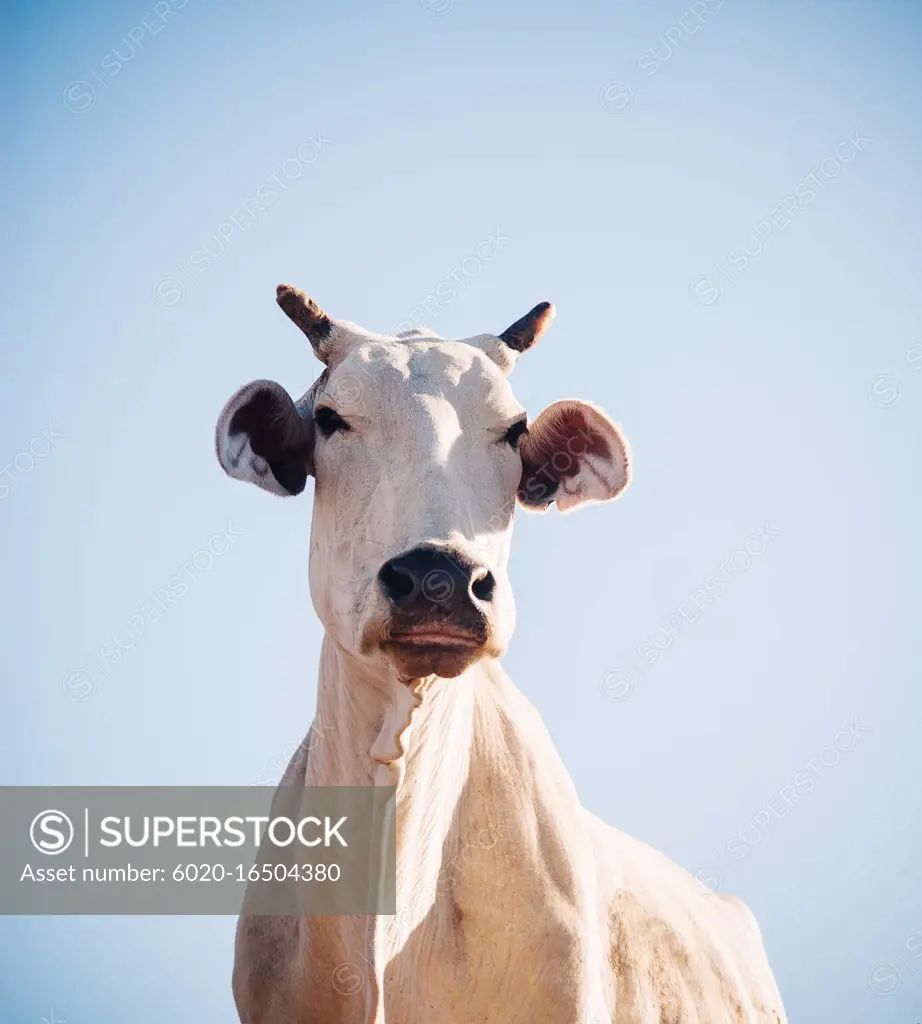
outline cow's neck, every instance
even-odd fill
[[[451,830],[452,818],[468,776],[474,737],[475,704],[490,697],[483,692],[490,672],[477,665],[458,678],[421,680],[409,685],[391,677],[378,676],[340,648],[327,635],[322,646],[317,709],[306,781],[312,785],[343,785],[398,784],[399,819],[398,856],[412,848],[418,857],[432,856],[432,864],[414,864],[415,875],[437,869],[442,841]],[[424,845],[412,842],[424,832],[428,838]]]
[[[397,915],[343,923],[341,956],[351,957],[360,942],[368,965],[366,1022],[380,1021],[378,995],[383,986],[384,969],[410,940],[424,939],[418,949],[450,948],[452,931],[463,917],[466,942],[495,946],[521,903],[534,907],[532,936],[520,925],[519,940],[524,947],[565,931],[570,925],[542,920],[542,908],[548,906],[546,886],[552,879],[555,897],[582,914],[594,897],[579,879],[592,876],[591,863],[580,863],[589,847],[575,790],[538,714],[495,661],[485,660],[455,679],[432,679],[415,696],[405,684],[372,675],[326,636],[322,649],[317,711],[306,779],[310,785],[380,785],[397,781]],[[524,949],[516,969],[531,955]]]
[[[309,785],[379,785],[398,780],[398,899],[412,897],[403,886],[411,883],[419,891],[430,892],[443,881],[446,864],[456,864],[473,836],[483,829],[509,830],[542,808],[562,825],[580,804],[567,773],[537,712],[507,677],[497,662],[485,659],[455,679],[436,679],[422,685],[422,699],[412,697],[411,688],[393,679],[377,677],[326,636],[322,647],[317,709],[306,778]],[[380,762],[397,761],[389,773]]]
[[[469,774],[473,742],[475,697],[484,670],[475,667],[455,680],[420,680],[410,686],[393,678],[377,677],[325,635],[321,653],[317,711],[312,733],[306,780],[308,785],[397,785],[397,916],[339,920],[340,956],[364,965],[367,1024],[383,1021],[382,1000],[385,967],[439,901],[446,879],[446,862],[451,865],[459,834],[455,814]]]

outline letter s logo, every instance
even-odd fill
[[[47,855],[57,855],[68,849],[74,839],[74,827],[68,816],[62,812],[54,810],[46,810],[37,815],[33,820],[30,827],[30,837],[34,847],[40,852]]]

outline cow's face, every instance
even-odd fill
[[[316,479],[311,542],[310,585],[314,605],[331,638],[352,655],[394,671],[401,679],[457,675],[481,656],[501,656],[513,631],[515,615],[507,569],[515,501],[544,510],[554,501],[563,511],[587,501],[613,499],[629,481],[628,454],[619,430],[598,410],[583,402],[557,402],[529,424],[505,377],[519,353],[532,345],[554,314],[544,303],[499,336],[481,335],[462,341],[445,341],[423,333],[389,337],[369,334],[351,324],[332,321],[301,292],[281,286],[278,303],[305,332],[328,369],[297,403],[278,384],[259,380],[238,391],[222,412],[217,429],[217,456],[228,473],[282,495],[301,493],[310,474]]]

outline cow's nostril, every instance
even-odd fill
[[[391,601],[398,604],[411,596],[416,588],[416,581],[413,575],[397,567],[392,562],[388,562],[379,570],[378,577],[385,594]]]
[[[474,597],[480,601],[487,602],[491,601],[494,595],[495,587],[495,580],[493,575],[488,569],[484,574],[474,581],[471,586],[471,591]]]

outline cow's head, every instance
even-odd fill
[[[560,400],[529,423],[506,378],[519,355],[533,345],[555,315],[552,305],[544,302],[503,332],[447,342],[421,330],[395,336],[376,335],[347,322],[333,320],[300,290],[280,285],[277,303],[305,334],[326,370],[297,402],[278,383],[257,380],[232,396],[217,422],[216,454],[227,473],[282,496],[300,494],[310,474],[315,478],[309,585],[315,608],[332,639],[355,657],[377,661],[405,679],[457,675],[481,656],[500,656],[508,643],[516,618],[507,567],[515,502],[544,511],[554,501],[562,512],[586,502],[614,499],[629,482],[628,448],[618,428],[598,409],[582,401]]]

